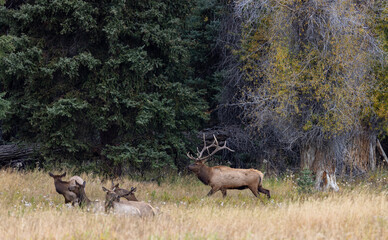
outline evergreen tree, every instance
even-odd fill
[[[115,1],[72,0],[54,1],[48,0],[6,1],[0,8],[0,28],[4,34],[0,36],[0,71],[1,91],[6,93],[4,98],[11,103],[11,107],[2,127],[7,141],[27,141],[40,143],[42,155],[47,165],[65,162],[85,167],[95,165],[95,169],[105,173],[122,174],[123,170],[137,170],[141,171],[166,166],[173,167],[177,165],[181,153],[185,151],[184,133],[198,129],[207,118],[207,104],[202,97],[203,91],[196,91],[192,87],[193,72],[190,67],[190,54],[186,42],[181,36],[185,20],[191,9],[191,2],[171,0]],[[87,162],[89,165],[78,165]]]

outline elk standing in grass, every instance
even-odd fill
[[[227,194],[227,189],[236,189],[241,190],[249,188],[255,196],[258,197],[260,192],[266,194],[269,199],[270,197],[270,191],[262,187],[262,183],[264,174],[256,169],[237,169],[224,166],[218,166],[210,167],[205,165],[206,161],[217,152],[224,149],[234,152],[234,151],[226,146],[226,140],[223,146],[220,146],[215,136],[212,144],[206,147],[206,141],[204,135],[204,147],[200,153],[198,149],[197,157],[193,157],[191,154],[187,153],[187,156],[195,162],[188,167],[191,171],[195,173],[199,180],[201,180],[204,184],[208,185],[212,188],[208,194],[209,197],[220,189],[224,198]],[[210,152],[210,148],[216,148],[211,153]],[[206,156],[202,155],[207,152]]]
[[[74,186],[77,184],[75,183],[83,184],[84,180],[78,176],[75,176],[71,177],[69,181],[63,181],[62,178],[66,176],[66,172],[63,172],[65,173],[59,175],[55,175],[50,172],[49,171],[49,175],[54,179],[55,190],[56,188],[57,193],[61,194],[63,195],[65,199],[65,203],[70,203],[71,201],[72,205],[73,205],[79,201],[79,196],[78,196],[73,192],[68,189],[70,186]]]

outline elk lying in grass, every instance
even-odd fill
[[[108,212],[112,209],[114,213],[122,214],[126,214],[136,216],[141,216],[141,213],[139,209],[129,204],[127,204],[119,202],[120,198],[120,196],[113,191],[108,189],[104,187],[102,187],[103,191],[107,192],[106,193],[105,208],[105,212],[109,213]]]
[[[82,208],[82,206],[85,206],[89,209],[87,210],[91,210],[94,212],[99,211],[103,211],[104,209],[104,203],[99,201],[91,201],[87,196],[85,190],[86,183],[84,180],[83,184],[78,184],[80,183],[76,182],[76,185],[69,186],[68,189],[73,192],[78,196],[79,196],[79,204]]]
[[[63,195],[65,199],[65,203],[70,203],[71,201],[72,205],[73,205],[79,201],[79,196],[78,196],[73,192],[68,189],[70,186],[74,186],[77,184],[75,183],[83,184],[84,180],[78,176],[75,176],[71,177],[69,181],[63,181],[62,178],[66,176],[66,172],[63,172],[65,173],[59,175],[55,175],[50,172],[49,171],[49,175],[54,179],[55,190],[56,188],[57,193],[58,193]]]
[[[240,190],[249,188],[256,197],[258,197],[260,192],[266,194],[269,199],[270,197],[270,191],[262,187],[262,183],[264,174],[256,169],[237,169],[224,166],[219,166],[209,167],[205,165],[206,161],[217,152],[224,149],[234,152],[234,151],[226,146],[226,140],[223,146],[220,147],[215,135],[212,145],[206,146],[206,141],[204,135],[204,146],[201,152],[198,149],[197,157],[193,157],[191,154],[187,153],[187,156],[195,162],[187,167],[195,173],[199,180],[212,188],[208,194],[209,197],[220,189],[224,198],[227,194],[227,189],[236,189]],[[210,148],[215,148],[211,154],[210,152]],[[206,150],[207,156],[203,156]]]
[[[112,207],[115,213],[126,214],[144,217],[154,216],[157,212],[150,204],[142,202],[136,201],[130,201],[120,202],[120,197],[124,198],[130,194],[127,189],[128,193],[123,194],[117,193],[116,192],[117,189],[113,188],[112,190],[107,189],[104,187],[102,187],[105,192],[106,192],[105,211],[109,212]]]

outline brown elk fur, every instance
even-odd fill
[[[72,185],[68,187],[68,191],[69,190],[73,192],[78,196],[79,196],[79,203],[81,206],[84,205],[90,206],[92,202],[87,196],[85,191],[85,187],[86,183],[84,180],[84,182],[82,185],[77,182],[76,181],[76,185]]]
[[[119,187],[119,183],[118,182],[115,186],[112,180],[112,186],[111,190],[114,190],[115,193],[124,198],[128,200],[129,201],[138,201],[134,193],[136,192],[136,187],[131,187],[131,190],[124,189]]]
[[[120,202],[120,197],[124,197],[127,195],[120,195],[116,193],[115,194],[115,189],[111,190],[107,189],[103,187],[103,190],[107,193],[106,197],[105,206],[105,212],[109,212],[111,208],[117,213],[121,213],[133,215],[139,215],[137,216],[145,217],[154,216],[157,212],[150,204],[142,202],[136,201],[128,201]],[[133,210],[136,209],[135,211]]]
[[[84,181],[82,185],[77,182],[76,181],[76,185],[71,186],[70,185],[68,189],[73,192],[78,196],[79,196],[79,205],[81,206],[85,206],[95,212],[98,211],[103,211],[104,207],[104,203],[99,201],[91,201],[87,196],[85,190],[86,182]]]
[[[84,181],[79,177],[78,176],[74,176],[68,181],[63,181],[62,178],[66,176],[66,172],[63,172],[65,173],[59,175],[55,175],[50,172],[49,171],[49,175],[54,179],[54,183],[56,191],[60,194],[64,196],[65,200],[65,203],[70,203],[71,201],[72,205],[73,205],[78,202],[79,198],[79,196],[73,192],[69,190],[69,186],[74,186],[76,183]]]
[[[224,166],[220,166],[210,167],[205,165],[206,161],[217,152],[225,149],[234,152],[234,151],[226,146],[226,140],[223,146],[220,146],[217,138],[213,135],[214,139],[213,143],[207,147],[206,143],[205,134],[203,137],[204,145],[203,149],[197,153],[197,158],[188,153],[187,156],[196,162],[188,166],[189,170],[195,173],[199,180],[212,188],[208,194],[210,196],[219,190],[220,190],[225,198],[227,194],[227,189],[250,189],[255,196],[258,197],[260,192],[266,194],[269,199],[270,197],[270,191],[262,187],[262,183],[264,175],[262,172],[254,169],[237,169]],[[212,153],[209,149],[213,149]],[[203,156],[205,152],[207,155]]]
[[[209,196],[220,190],[225,198],[227,194],[227,189],[235,189],[242,190],[247,188],[251,190],[253,194],[257,197],[259,196],[259,192],[266,194],[269,199],[270,197],[270,191],[262,187],[262,182],[264,175],[263,173],[255,169],[238,169],[232,168],[225,166],[221,166],[209,167],[204,164],[204,160],[197,160],[195,163],[190,165],[189,168],[191,171],[195,173],[199,180],[201,180],[204,184],[208,185],[212,188],[208,194]]]

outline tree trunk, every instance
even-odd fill
[[[374,134],[367,131],[363,131],[363,132],[355,136],[351,140],[347,145],[345,152],[341,174],[349,174],[350,176],[364,174],[370,170],[374,171],[376,168],[376,147],[377,139]]]
[[[325,191],[329,189],[333,189],[333,190],[338,192],[339,188],[336,182],[336,163],[334,155],[331,150],[329,146],[322,147],[318,147],[313,145],[309,145],[302,148],[301,153],[301,169],[307,168],[311,170],[315,175],[315,187],[316,189]]]
[[[383,148],[379,140],[377,138],[377,147],[380,153],[383,158],[383,159],[387,164],[388,162],[388,157],[387,157]]]
[[[316,175],[315,183],[315,187],[320,190],[325,190],[332,189],[338,192],[339,188],[336,182],[336,173],[349,174],[350,176],[364,174],[368,171],[376,169],[376,151],[377,137],[371,132],[366,130],[361,133],[352,137],[346,144],[344,141],[333,141],[323,146],[318,146],[313,144],[306,146],[301,149],[301,168],[308,168]]]
[[[30,155],[32,154],[39,148],[38,145],[28,146],[21,146],[14,144],[10,144],[6,145],[0,145],[0,165],[3,166],[8,166],[13,164],[14,163],[23,163],[29,160]]]

